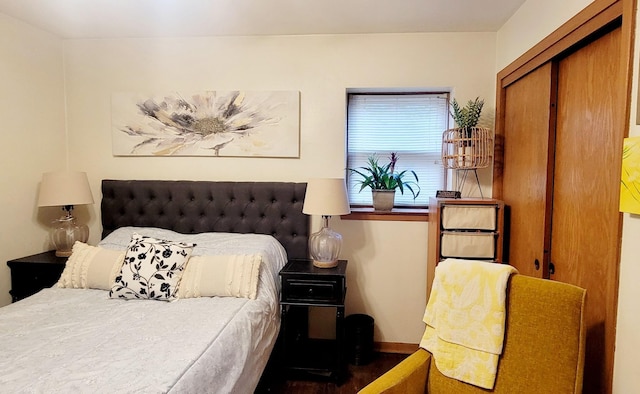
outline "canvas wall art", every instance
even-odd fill
[[[203,91],[192,93],[142,94],[138,93],[113,93],[112,98],[112,133],[113,155],[118,156],[219,156],[242,157],[299,157],[299,124],[300,100],[298,91]]]
[[[640,137],[624,138],[621,181],[620,200],[620,211],[636,214],[640,214]]]

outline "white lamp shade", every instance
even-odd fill
[[[345,180],[341,178],[317,178],[308,180],[303,209],[303,213],[310,215],[318,215],[329,216],[350,214],[350,210],[348,198],[346,189]]]
[[[38,202],[38,207],[81,205],[94,203],[86,172],[77,172],[59,171],[44,173],[41,181]]]

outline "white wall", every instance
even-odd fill
[[[591,0],[527,0],[518,10],[502,27],[497,33],[497,71],[501,70],[556,29],[591,3]]]
[[[36,207],[37,189],[43,172],[65,168],[66,146],[64,124],[64,94],[62,48],[61,40],[6,16],[0,14],[0,79],[2,87],[0,91],[0,132],[3,142],[0,146],[0,216],[2,223],[0,234],[0,306],[10,303],[10,272],[5,261],[49,249],[47,230],[48,223],[62,213],[51,208],[40,209]]]
[[[640,374],[638,374],[638,363],[637,356],[640,352],[640,334],[638,330],[640,326],[640,287],[637,282],[640,277],[640,265],[638,259],[640,255],[640,244],[637,240],[640,236],[640,216],[624,213],[622,248],[618,302],[616,349],[614,369],[614,393],[621,393],[640,392]],[[636,124],[639,118],[637,111],[639,87],[640,35],[636,29],[633,68],[633,72],[629,137],[640,137],[640,126]],[[636,17],[640,17],[640,12]]]
[[[613,392],[623,394],[640,392],[640,376],[637,365],[637,356],[640,351],[640,335],[637,330],[640,325],[640,288],[637,284],[640,273],[640,265],[637,258],[640,253],[640,244],[636,241],[640,235],[640,218],[634,215],[624,214],[618,302],[618,315],[614,372]],[[497,57],[498,71],[503,68],[562,24],[592,2],[585,0],[578,0],[558,2],[551,0],[528,0],[497,34]],[[632,94],[630,136],[640,136],[640,126],[635,125],[636,119],[637,93]],[[638,92],[638,45],[635,50],[632,92]],[[640,36],[636,31],[636,43],[640,42]]]
[[[99,181],[104,178],[150,179],[262,180],[306,181],[310,177],[339,177],[345,174],[345,101],[347,88],[404,87],[452,88],[458,98],[465,100],[479,96],[486,99],[487,114],[493,112],[495,93],[495,33],[408,34],[232,37],[177,39],[65,40],[65,57],[70,161],[72,166],[80,167],[88,172],[96,200],[100,200]],[[171,157],[112,157],[110,94],[121,91],[145,92],[230,90],[298,90],[301,96],[301,153],[299,159]],[[421,322],[426,300],[426,267],[427,223],[343,221],[334,217],[331,224],[344,235],[345,243],[342,257],[349,259],[347,303],[347,313],[368,313],[376,319],[375,341],[418,343],[425,327]],[[92,231],[91,242],[99,239],[98,207],[94,206],[88,213]],[[314,217],[314,232],[320,221]]]

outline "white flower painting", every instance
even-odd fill
[[[147,95],[136,93],[113,93],[112,98],[112,127],[113,155],[118,156],[174,156],[299,157],[299,92],[291,91],[206,91],[191,94],[177,93]]]

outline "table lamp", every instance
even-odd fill
[[[87,242],[89,235],[89,227],[84,224],[78,224],[72,215],[72,211],[75,205],[93,204],[94,202],[87,177],[86,172],[78,172],[58,171],[43,174],[39,192],[38,207],[61,206],[65,214],[52,223],[51,240],[56,249],[56,256],[67,257],[71,255],[73,245],[76,241]]]
[[[329,218],[333,215],[342,215],[351,213],[344,179],[338,178],[318,178],[309,180],[307,186],[303,209],[303,213],[310,215],[321,215],[323,220],[322,228],[317,232],[311,235],[309,239],[309,244],[310,254],[313,261],[313,265],[320,268],[331,268],[337,266],[339,253],[342,245],[342,236],[329,227]]]

